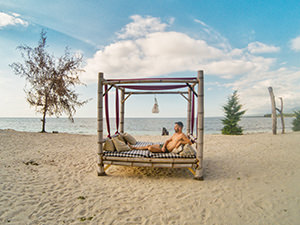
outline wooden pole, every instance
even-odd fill
[[[102,83],[105,85],[106,84],[112,85],[113,84],[126,84],[143,83],[197,83],[197,79],[193,79],[189,80],[184,78],[180,79],[166,79],[154,78],[151,78],[147,79],[135,79],[117,80],[109,79],[111,80],[106,80]]]
[[[281,102],[281,107],[280,112],[282,127],[282,134],[286,133],[285,132],[285,126],[283,112],[283,101],[282,97],[279,97],[279,98]]]
[[[199,180],[203,180],[203,175],[204,170],[203,161],[203,147],[204,139],[203,141],[204,121],[204,88],[203,75],[203,71],[201,70],[202,71],[198,71],[198,77],[197,75],[198,85],[198,89],[197,108],[197,116],[198,120],[197,127],[198,135],[197,133],[196,150],[196,157],[198,160],[199,165],[198,166],[195,171],[195,174],[194,179]]]
[[[103,82],[104,78],[103,77],[103,73],[99,73],[98,76],[98,94],[97,109],[98,107],[97,114],[97,128],[98,144],[98,148],[97,155],[98,153],[97,162],[98,167],[97,168],[97,172],[98,176],[105,176],[106,174],[104,170],[103,157]]]
[[[124,100],[125,94],[125,90],[123,90],[125,89],[121,90],[121,95],[120,102],[121,106],[120,111],[120,133],[124,133],[124,116],[125,102],[125,98]]]
[[[191,91],[189,87],[188,89],[188,97],[187,112],[187,134],[188,136],[191,132]]]
[[[125,92],[125,94],[188,94],[188,92],[176,91],[141,91],[137,92],[134,91],[130,92]]]
[[[277,132],[277,119],[276,110],[275,97],[273,92],[273,88],[271,87],[268,88],[269,92],[271,101],[272,113],[272,131],[275,136]]]
[[[179,93],[182,97],[188,101],[190,100],[184,95],[185,94],[180,93]]]

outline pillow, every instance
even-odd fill
[[[113,143],[115,147],[118,152],[124,151],[128,151],[131,150],[129,146],[123,142],[117,137],[113,137],[112,140]]]
[[[107,151],[111,151],[112,152],[116,150],[116,149],[111,139],[109,138],[107,138],[104,144],[103,150]]]
[[[173,153],[178,154],[183,151],[183,145],[182,144],[178,147],[173,149],[172,152]]]
[[[181,156],[195,156],[196,154],[196,150],[193,148],[194,147],[188,144],[185,144],[183,147],[183,151],[178,154]]]
[[[118,139],[126,144],[126,143],[125,139],[124,139],[122,134],[117,134],[116,136]],[[114,136],[113,135],[113,137],[114,137]]]
[[[123,138],[124,138],[126,142],[132,145],[135,145],[137,142],[135,138],[131,135],[127,133],[122,133],[124,134],[121,134]]]

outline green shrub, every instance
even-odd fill
[[[243,133],[243,129],[238,124],[242,116],[246,111],[245,110],[241,111],[242,106],[239,102],[239,97],[238,99],[237,91],[234,91],[232,95],[228,98],[228,100],[227,104],[223,106],[223,109],[225,113],[225,119],[221,120],[224,126],[222,130],[222,134],[229,135],[242,135]]]
[[[296,117],[292,122],[293,125],[292,130],[295,131],[300,131],[300,110],[298,111],[296,111],[294,112]]]

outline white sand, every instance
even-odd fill
[[[131,167],[111,166],[107,172],[110,176],[102,177],[97,177],[95,168],[96,154],[96,136],[61,134],[47,134],[6,131],[0,130],[0,224],[185,224],[300,224],[300,133],[291,133],[283,135],[259,134],[252,134],[240,136],[205,135],[205,149],[204,153],[205,175],[205,181],[197,181],[192,179],[192,174],[186,169],[137,168]],[[162,137],[150,137],[144,136],[144,140],[160,141]],[[35,160],[39,165],[24,165],[30,160]]]

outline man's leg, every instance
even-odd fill
[[[133,150],[148,150],[149,146],[150,146],[152,145],[143,146],[135,147],[129,144],[127,145]]]
[[[162,152],[161,148],[159,144],[155,144],[157,145],[150,145],[148,148],[148,150],[155,153]]]
[[[151,145],[137,147],[131,146],[133,145],[128,144],[131,149],[134,150],[148,150],[155,153],[162,152],[161,148],[159,144]]]

